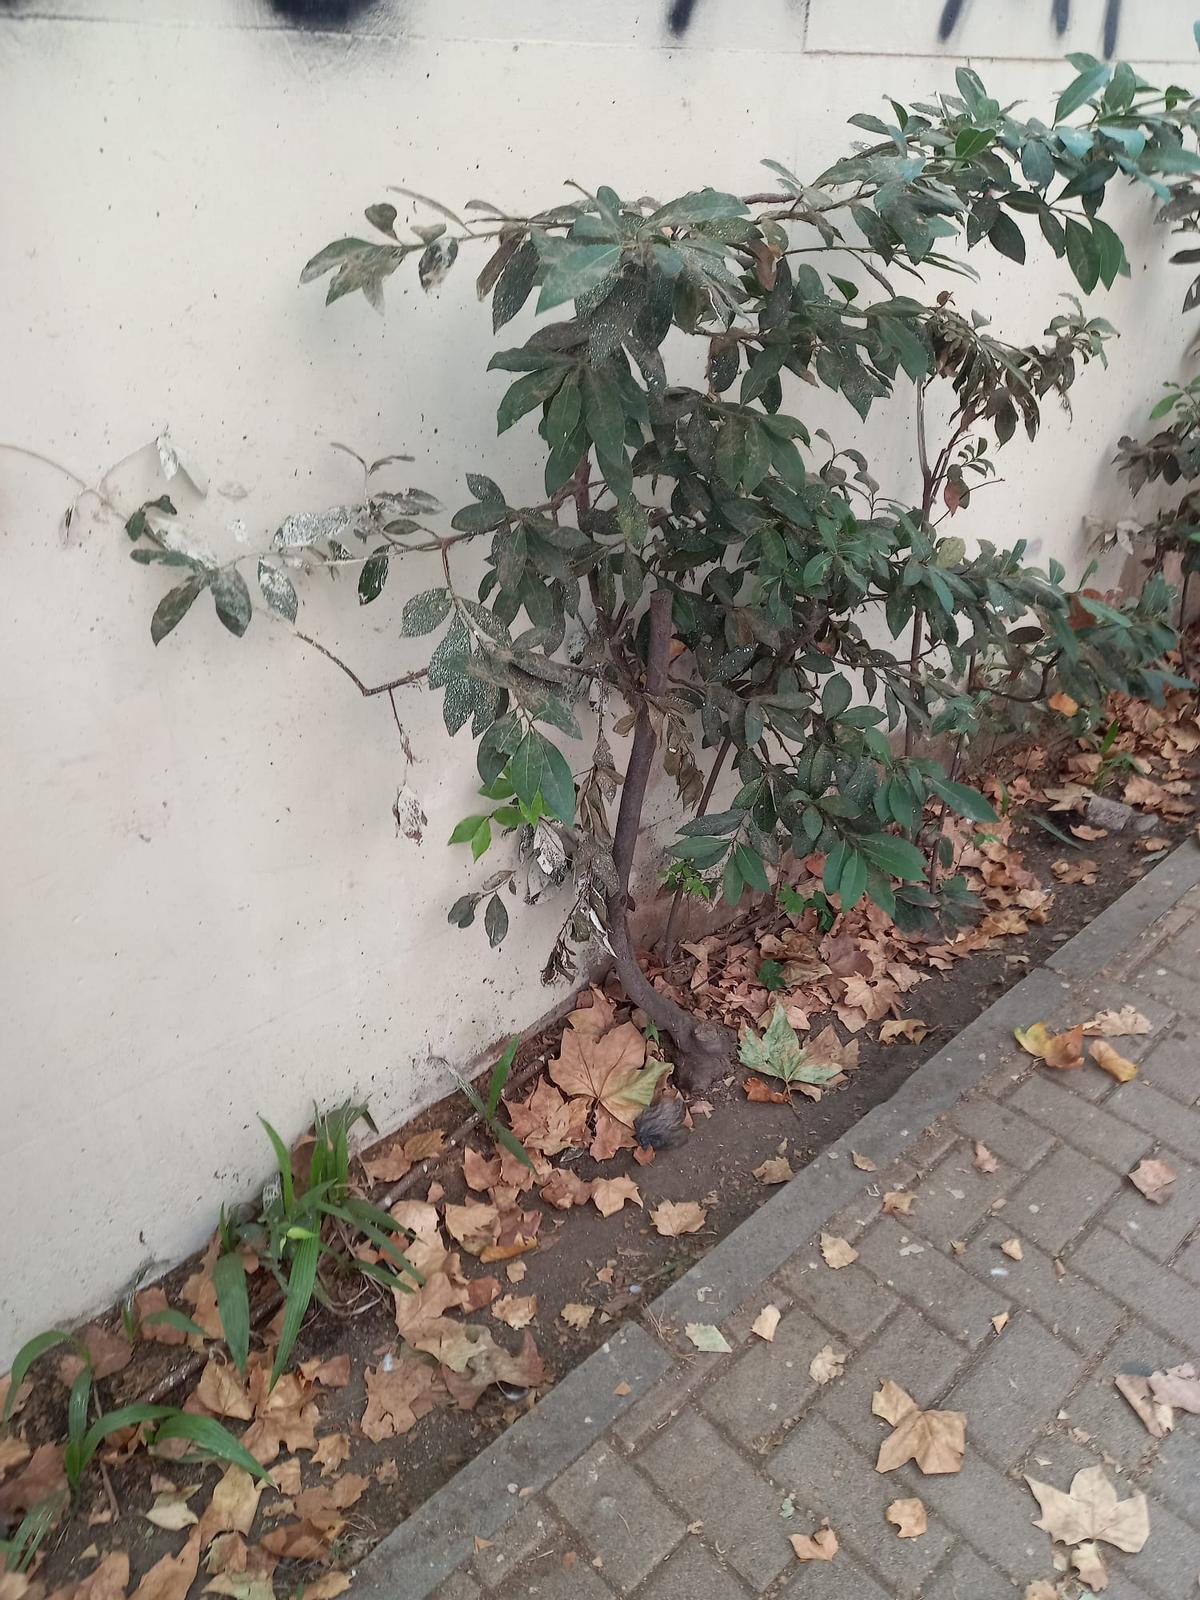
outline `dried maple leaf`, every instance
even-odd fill
[[[523,1261],[517,1260],[506,1265],[505,1272],[507,1278],[510,1283],[519,1283],[525,1278],[527,1271],[527,1264]]]
[[[1107,1569],[1095,1542],[1088,1542],[1078,1546],[1072,1553],[1071,1564],[1080,1579],[1084,1583],[1095,1593],[1102,1592],[1108,1585],[1109,1577]]]
[[[14,1477],[6,1480],[0,1486],[0,1516],[7,1518],[16,1512],[28,1511],[38,1502],[58,1493],[66,1484],[62,1446],[48,1443],[36,1447],[23,1469]]]
[[[617,1121],[631,1127],[639,1112],[649,1104],[659,1078],[670,1069],[668,1062],[655,1061],[646,1066],[646,1040],[631,1021],[617,1025],[599,1036],[571,1027],[563,1032],[559,1055],[549,1063],[549,1073],[555,1084],[569,1095],[603,1107]]]
[[[1137,1414],[1152,1437],[1163,1438],[1172,1431],[1174,1424],[1173,1410],[1170,1404],[1157,1400],[1151,1389],[1151,1381],[1146,1375],[1119,1373],[1114,1378],[1115,1387]]]
[[[614,1178],[592,1180],[591,1198],[598,1211],[606,1218],[622,1210],[626,1202],[643,1207],[642,1198],[636,1182],[627,1175]]]
[[[995,1173],[998,1169],[998,1160],[995,1156],[982,1141],[976,1140],[974,1144],[974,1167],[982,1173],[988,1174]]]
[[[893,1425],[894,1431],[880,1446],[875,1471],[884,1473],[901,1466],[911,1459],[927,1475],[956,1473],[961,1469],[965,1448],[966,1415],[960,1412],[946,1411],[921,1411],[908,1393],[888,1379],[872,1398],[872,1412]]]
[[[718,1327],[712,1324],[688,1323],[685,1327],[685,1335],[695,1348],[707,1353],[729,1353],[732,1348]]]
[[[446,1205],[445,1210],[445,1224],[448,1232],[472,1254],[479,1256],[491,1245],[496,1243],[500,1229],[500,1215],[496,1205],[468,1202],[464,1205]]]
[[[362,1433],[369,1439],[376,1441],[407,1433],[419,1419],[446,1401],[446,1395],[436,1366],[411,1355],[393,1358],[391,1367],[367,1368],[365,1374],[367,1405],[360,1423]]]
[[[1160,1160],[1147,1158],[1140,1161],[1138,1165],[1128,1176],[1133,1185],[1151,1202],[1158,1205],[1164,1204],[1170,1196],[1177,1174],[1169,1164]]]
[[[851,1156],[852,1164],[859,1170],[866,1172],[876,1172],[878,1168],[876,1163],[868,1156],[852,1151]]]
[[[1074,836],[1085,842],[1095,842],[1108,836],[1109,830],[1105,828],[1084,824],[1071,825],[1069,832]]]
[[[1023,1248],[1021,1242],[1018,1238],[1014,1237],[1002,1242],[999,1247],[1003,1253],[1011,1259],[1017,1261],[1023,1260]]]
[[[175,1556],[165,1555],[147,1572],[134,1592],[132,1600],[183,1600],[197,1574],[201,1545],[201,1528],[195,1527],[182,1550]]]
[[[1156,1400],[1164,1404],[1178,1408],[1190,1414],[1200,1414],[1200,1378],[1193,1363],[1185,1363],[1169,1369],[1153,1373],[1148,1380],[1152,1392]]]
[[[412,1167],[413,1162],[406,1153],[402,1143],[394,1142],[386,1148],[378,1147],[371,1153],[363,1156],[361,1163],[371,1183],[391,1183],[405,1177]]]
[[[1147,1034],[1153,1031],[1153,1024],[1132,1005],[1127,1005],[1118,1010],[1107,1009],[1101,1011],[1082,1025],[1085,1034],[1112,1037]]]
[[[491,1312],[500,1321],[517,1330],[524,1328],[533,1320],[537,1310],[537,1295],[521,1297],[508,1294],[492,1303]]]
[[[1098,1465],[1076,1472],[1068,1493],[1026,1475],[1026,1481],[1039,1504],[1042,1515],[1033,1524],[1050,1534],[1052,1539],[1070,1545],[1099,1540],[1132,1554],[1139,1552],[1150,1534],[1146,1495],[1139,1493],[1119,1502],[1116,1490],[1106,1477],[1104,1468]]]
[[[426,1201],[416,1200],[401,1200],[391,1207],[390,1215],[414,1236],[432,1245],[441,1245],[438,1213],[436,1206]]]
[[[217,1533],[232,1531],[245,1535],[249,1534],[265,1484],[237,1465],[229,1465],[215,1489],[200,1521],[201,1546],[206,1547]]]
[[[587,1141],[588,1102],[582,1098],[567,1100],[549,1079],[541,1078],[526,1102],[505,1102],[515,1135],[530,1153],[537,1152],[549,1157],[569,1148],[582,1147]],[[517,1168],[532,1179],[527,1170],[516,1163]]]
[[[122,1333],[110,1330],[93,1322],[75,1334],[75,1339],[84,1346],[90,1359],[94,1378],[105,1378],[124,1368],[132,1357],[133,1347]],[[80,1353],[71,1352],[61,1357],[57,1365],[59,1380],[69,1387],[84,1367],[85,1359]]]
[[[595,1313],[596,1307],[577,1303],[568,1303],[563,1305],[558,1315],[568,1326],[581,1330],[587,1327]]]
[[[437,1128],[412,1134],[404,1143],[404,1154],[411,1164],[439,1155],[444,1148],[445,1138],[444,1130]]]
[[[567,1210],[575,1206],[585,1204],[592,1195],[592,1186],[579,1178],[578,1174],[568,1168],[556,1167],[540,1192],[543,1200],[557,1209]]]
[[[907,1539],[919,1537],[926,1533],[928,1525],[926,1509],[919,1497],[895,1499],[887,1508],[885,1514],[886,1519],[896,1527],[898,1537]]]
[[[594,1109],[595,1132],[588,1149],[593,1161],[604,1162],[610,1160],[622,1149],[635,1147],[636,1141],[632,1128],[616,1117],[606,1107],[597,1105]],[[586,1106],[587,1102],[581,1101],[571,1103]]]
[[[313,1461],[321,1466],[323,1477],[332,1473],[349,1458],[351,1446],[349,1436],[344,1433],[336,1433],[322,1437],[318,1442],[317,1447],[313,1454]]]
[[[890,1020],[882,1023],[879,1034],[880,1044],[890,1044],[901,1038],[913,1043],[921,1043],[928,1033],[928,1025],[920,1019],[910,1018],[901,1020]]]
[[[762,1183],[768,1185],[782,1184],[791,1180],[795,1175],[786,1157],[775,1157],[766,1160],[753,1170],[753,1175]]]
[[[707,1213],[697,1202],[676,1202],[667,1200],[661,1203],[650,1215],[652,1223],[659,1234],[666,1237],[674,1237],[699,1231],[705,1224]]]
[[[1014,1028],[1014,1035],[1018,1043],[1027,1053],[1043,1060],[1048,1066],[1062,1070],[1080,1067],[1083,1062],[1083,1029],[1081,1025],[1064,1031],[1057,1035],[1051,1034],[1045,1023],[1039,1022],[1026,1029]]]
[[[914,1194],[901,1190],[894,1190],[884,1192],[881,1207],[881,1213],[885,1215],[907,1216],[911,1214],[916,1198]]]
[[[751,1333],[767,1342],[773,1342],[781,1317],[781,1313],[778,1307],[772,1304],[767,1304],[760,1312],[751,1326]]]
[[[343,1519],[338,1519],[333,1523],[319,1526],[308,1520],[291,1522],[264,1535],[260,1541],[261,1547],[281,1560],[327,1562],[329,1558],[328,1544],[339,1535],[346,1525]]]
[[[1052,863],[1051,869],[1056,879],[1061,883],[1091,885],[1096,882],[1100,864],[1092,858],[1081,858],[1074,861],[1061,859]]]
[[[313,1580],[306,1581],[304,1587],[304,1600],[334,1600],[349,1589],[352,1579],[347,1572],[331,1571],[321,1575]]]
[[[468,1145],[464,1150],[462,1167],[465,1183],[472,1189],[478,1192],[486,1192],[500,1182],[502,1165],[499,1156],[488,1159]]]
[[[295,1505],[298,1515],[320,1528],[342,1523],[338,1514],[356,1503],[367,1489],[369,1480],[362,1475],[347,1473],[328,1483],[322,1483],[305,1490],[296,1497]]]
[[[1149,854],[1168,849],[1171,843],[1169,838],[1155,835],[1141,836],[1134,841],[1134,849],[1143,854]]]
[[[214,1415],[249,1421],[254,1416],[254,1402],[243,1381],[234,1368],[210,1355],[193,1396],[205,1410]]]
[[[812,1535],[790,1535],[789,1540],[796,1558],[803,1562],[819,1561],[824,1562],[832,1561],[839,1551],[839,1544],[835,1531],[826,1523]]]
[[[130,1578],[130,1563],[128,1554],[122,1550],[103,1555],[96,1568],[71,1591],[56,1591],[60,1596],[68,1592],[73,1600],[123,1600]]]
[[[810,1376],[818,1385],[823,1386],[843,1375],[847,1357],[845,1352],[836,1351],[830,1343],[820,1349],[810,1362],[809,1371]]]
[[[343,1388],[349,1384],[351,1373],[350,1357],[347,1352],[328,1358],[318,1357],[299,1363],[299,1371],[306,1383],[315,1383],[327,1388]]]
[[[0,1435],[0,1479],[4,1478],[14,1467],[22,1465],[31,1457],[31,1448],[25,1441],[13,1435]]]
[[[1096,1064],[1117,1081],[1123,1083],[1128,1082],[1137,1076],[1138,1069],[1135,1063],[1122,1055],[1104,1038],[1095,1038],[1090,1042],[1089,1053]]]
[[[821,1233],[819,1242],[821,1254],[827,1265],[834,1270],[848,1266],[858,1259],[858,1252],[843,1238],[825,1233]]]
[[[786,1092],[773,1089],[761,1079],[753,1076],[747,1076],[743,1085],[748,1101],[759,1103],[787,1104],[790,1099]]]
[[[144,1513],[146,1520],[164,1531],[177,1532],[194,1525],[200,1520],[187,1504],[188,1499],[198,1491],[199,1484],[178,1489],[165,1490],[156,1494],[149,1510]],[[242,1474],[248,1478],[250,1474]]]

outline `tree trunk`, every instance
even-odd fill
[[[646,700],[639,707],[614,835],[613,854],[620,888],[606,897],[609,941],[616,969],[630,999],[674,1042],[677,1053],[677,1082],[692,1091],[703,1091],[732,1061],[732,1035],[719,1024],[694,1017],[653,986],[639,967],[630,932],[628,889],[637,845],[646,791],[658,743]],[[671,591],[660,587],[651,598],[645,689],[648,697],[662,696],[666,690],[671,624]]]

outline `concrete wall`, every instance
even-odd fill
[[[1053,35],[1049,2],[968,7],[949,45],[938,43],[936,0],[697,0],[684,32],[667,30],[667,0],[393,0],[314,7],[274,0],[12,0],[0,6],[0,436],[94,480],[165,426],[212,478],[208,500],[180,499],[214,550],[264,542],[284,514],[354,497],[357,469],[328,442],[418,455],[410,480],[459,505],[466,468],[487,470],[516,498],[538,489],[528,428],[495,440],[492,415],[504,376],[480,376],[491,334],[467,265],[429,298],[401,273],[382,323],[360,298],[325,312],[320,288],[297,288],[299,264],[397,182],[448,200],[547,201],[567,179],[665,196],[702,183],[754,189],[766,154],[810,174],[846,147],[845,117],[890,91],[907,98],[947,83],[965,51],[999,94],[1046,108],[1068,77],[1060,50],[1099,48],[1102,5],[1076,3],[1068,39]],[[430,819],[422,846],[398,836],[390,808],[408,769],[386,700],[362,700],[336,670],[263,619],[235,644],[204,605],[156,653],[147,626],[162,576],[134,567],[111,517],[82,515],[65,539],[56,529],[73,484],[47,463],[0,450],[0,601],[3,897],[0,1151],[10,1218],[0,1234],[0,1362],[28,1334],[108,1300],[143,1263],[167,1264],[202,1241],[222,1199],[261,1183],[268,1164],[256,1112],[294,1135],[316,1101],[367,1093],[383,1126],[395,1124],[447,1087],[431,1057],[459,1063],[549,1005],[536,973],[557,921],[555,906],[525,913],[503,954],[446,925],[445,906],[474,881],[470,862],[441,842],[473,799],[467,734],[448,747],[435,698],[417,694],[401,703],[417,758],[408,777]],[[1104,308],[1126,332],[1109,374],[1081,380],[1074,423],[1053,416],[1041,450],[1014,443],[1002,458],[1006,484],[981,496],[969,530],[1004,542],[1023,535],[1078,565],[1082,515],[1122,509],[1105,462],[1182,356],[1179,273],[1162,265],[1164,240],[1139,224],[1130,241],[1137,268]],[[371,681],[421,663],[420,645],[396,641],[401,599],[432,580],[416,562],[369,611],[312,586],[305,621]],[[959,292],[1019,338],[1039,333],[1068,279],[1043,253],[1024,273],[987,261],[985,286]],[[1157,80],[1193,71],[1190,16],[1162,4],[1127,20],[1125,45]],[[871,432],[886,478],[912,486],[908,404]],[[127,507],[161,487],[150,450],[112,474],[108,490]],[[858,425],[841,399],[805,390],[802,414],[847,440]],[[312,11],[356,13],[347,26],[313,22]]]

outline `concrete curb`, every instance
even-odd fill
[[[954,1107],[991,1069],[999,1052],[1011,1050],[1013,1026],[1055,1016],[1069,980],[1092,977],[1129,946],[1200,882],[1200,848],[1188,840],[918,1068],[889,1100],[875,1107],[652,1304],[655,1318],[670,1324],[693,1319],[702,1305],[706,1322],[720,1324],[808,1238],[873,1180],[850,1161],[851,1147],[869,1152],[880,1167],[900,1155],[920,1132]],[[472,1554],[474,1536],[493,1538],[526,1504],[512,1486],[537,1492],[575,1460],[674,1363],[670,1354],[637,1323],[626,1323],[591,1357],[561,1381],[531,1412],[459,1473],[373,1550],[355,1574],[354,1595],[362,1600],[424,1600]]]

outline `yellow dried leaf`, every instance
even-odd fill
[[[926,1509],[922,1501],[915,1497],[894,1500],[887,1508],[885,1513],[886,1519],[896,1527],[898,1537],[906,1539],[919,1537],[926,1533],[928,1525]]]
[[[1081,1025],[1056,1035],[1052,1035],[1044,1022],[1037,1022],[1028,1029],[1014,1029],[1014,1035],[1019,1045],[1028,1053],[1046,1062],[1048,1066],[1064,1070],[1081,1066],[1083,1061],[1083,1029]]]
[[[1121,1083],[1129,1082],[1137,1075],[1138,1069],[1135,1063],[1122,1055],[1104,1038],[1095,1038],[1090,1042],[1089,1053],[1092,1059],[1108,1074]]]
[[[1020,1240],[1014,1237],[1002,1242],[999,1247],[1004,1254],[1014,1261],[1023,1261],[1023,1248]]]
[[[1073,716],[1079,709],[1078,702],[1064,691],[1058,691],[1047,699],[1046,703],[1049,709],[1053,710],[1066,717]]]
[[[574,1303],[566,1303],[561,1309],[559,1313],[560,1318],[569,1326],[581,1330],[587,1327],[595,1314],[596,1306]]]
[[[820,1235],[820,1250],[823,1258],[829,1267],[836,1270],[848,1266],[858,1259],[858,1252],[843,1238],[824,1233]]]
[[[781,1317],[781,1312],[774,1304],[768,1304],[759,1314],[752,1325],[751,1332],[760,1338],[768,1342],[773,1342]]]
[[[663,1201],[651,1214],[651,1220],[657,1232],[664,1237],[674,1237],[699,1231],[705,1224],[707,1213],[697,1202],[683,1202]]]
[[[1011,1315],[1007,1312],[1003,1312],[991,1318],[992,1325],[996,1334],[1000,1334],[1008,1323]]]
[[[789,1540],[796,1558],[802,1562],[818,1561],[823,1562],[832,1561],[839,1549],[839,1543],[836,1535],[830,1526],[826,1524],[811,1535],[790,1535]]]
[[[922,1020],[913,1018],[898,1020],[887,1020],[882,1023],[879,1034],[879,1043],[887,1045],[901,1039],[914,1043],[921,1043],[928,1033],[928,1025]]]
[[[762,1184],[771,1185],[785,1183],[791,1180],[795,1174],[786,1158],[776,1157],[767,1160],[753,1170],[753,1174]]]
[[[888,1379],[872,1398],[872,1411],[893,1425],[894,1432],[881,1444],[875,1470],[883,1474],[903,1465],[911,1458],[926,1475],[957,1473],[961,1469],[965,1447],[966,1415],[960,1412],[944,1411],[921,1411],[908,1393]]]
[[[618,1213],[627,1202],[642,1208],[643,1203],[639,1188],[634,1180],[627,1175],[614,1178],[599,1178],[592,1181],[591,1188],[591,1200],[601,1214],[606,1217]]]

